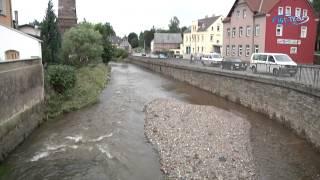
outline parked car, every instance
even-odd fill
[[[209,65],[216,66],[220,66],[223,59],[221,55],[217,53],[210,53],[208,54],[204,54],[201,59],[201,61],[204,66]]]
[[[224,60],[223,58],[222,65],[222,69],[236,70],[240,70],[245,71],[247,69],[248,65],[247,63],[243,61],[239,58],[225,58]]]
[[[250,63],[250,67],[253,72],[256,73],[260,72],[261,73],[271,73],[275,76],[278,76],[282,74],[289,74],[290,76],[294,76],[297,72],[297,65],[287,54],[275,53],[254,53],[251,57]]]
[[[159,54],[159,58],[162,59],[167,59],[168,57],[164,54]]]

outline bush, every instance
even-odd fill
[[[62,48],[62,53],[65,64],[77,66],[81,66],[86,65],[92,63],[98,63],[101,58],[102,52],[103,54],[102,38],[101,34],[97,31],[94,28],[91,24],[87,23],[82,23],[66,32],[63,37]]]
[[[114,57],[120,59],[124,59],[128,57],[128,52],[126,50],[122,49],[118,49],[120,48],[116,49],[114,53]]]
[[[47,70],[48,74],[48,80],[50,85],[55,91],[59,93],[63,93],[67,90],[70,89],[75,86],[76,79],[75,72],[75,68],[71,66],[63,65],[50,65]]]

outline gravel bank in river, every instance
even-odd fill
[[[162,99],[157,99],[148,104],[145,109],[146,116],[145,131],[146,136],[159,152],[160,156],[161,169],[166,174],[169,179],[257,179],[250,141],[250,124],[243,119],[225,111],[214,107],[185,104],[174,100]]]

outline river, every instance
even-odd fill
[[[144,134],[144,115],[143,111],[144,105],[156,98],[171,98],[193,104],[214,106],[242,117],[251,123],[251,144],[259,178],[264,180],[275,179],[320,179],[320,155],[306,142],[281,125],[260,114],[196,88],[130,64],[113,63],[111,81],[101,95],[99,103],[90,107],[66,115],[59,119],[46,122],[40,127],[20,146],[9,156],[2,166],[6,168],[7,174],[1,179],[53,179],[68,179],[127,180],[152,180],[165,179],[160,169],[159,156],[156,151],[148,142]]]

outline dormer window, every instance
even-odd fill
[[[297,17],[301,17],[301,8],[296,8],[295,11],[295,16]]]
[[[303,17],[307,17],[308,15],[308,10],[307,9],[303,9],[303,14],[302,15]]]
[[[287,16],[291,16],[291,7],[290,6],[286,6],[285,15]]]
[[[278,15],[283,15],[283,7],[278,7]]]
[[[247,14],[247,13],[246,9],[243,9],[243,18],[246,18]]]

